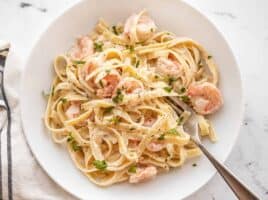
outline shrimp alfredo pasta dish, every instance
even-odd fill
[[[203,47],[191,39],[177,36],[167,31],[158,31],[154,22],[145,11],[129,16],[124,24],[109,26],[105,21],[100,20],[93,31],[89,34],[78,38],[73,47],[67,52],[55,58],[54,65],[56,76],[52,84],[45,115],[45,125],[49,130],[55,142],[65,144],[77,168],[81,170],[92,182],[100,186],[107,186],[127,180],[131,183],[138,183],[153,177],[157,174],[182,165],[189,158],[199,156],[201,152],[184,129],[184,124],[191,113],[185,111],[179,116],[164,99],[168,96],[175,96],[193,108],[198,115],[199,131],[200,136],[215,141],[216,137],[212,126],[205,116],[213,113],[219,109],[223,102],[221,94],[217,87],[218,78],[217,69],[212,58]]]

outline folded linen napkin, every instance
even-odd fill
[[[5,126],[1,132],[0,139],[1,166],[0,167],[2,176],[0,176],[2,183],[0,189],[0,199],[7,200],[58,200],[65,199],[63,200],[75,199],[52,181],[52,180],[41,168],[31,153],[24,136],[21,124],[20,115],[19,92],[21,73],[24,65],[19,57],[15,54],[13,49],[11,47],[7,60],[4,75],[4,82],[6,94],[12,111],[11,138],[11,144],[10,148],[11,152],[11,174],[8,174],[7,143],[6,124],[6,115],[4,110],[0,109],[0,129],[3,124]],[[8,181],[8,175],[11,176],[10,181]]]

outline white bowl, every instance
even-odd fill
[[[100,200],[136,199],[145,200],[181,199],[186,197],[208,182],[215,172],[210,163],[202,156],[197,159],[188,161],[183,167],[158,176],[154,180],[138,185],[132,185],[125,183],[106,188],[101,188],[94,185],[75,167],[66,150],[61,146],[53,143],[48,132],[44,127],[42,119],[45,111],[46,102],[40,92],[49,88],[54,74],[52,66],[52,61],[56,55],[67,50],[74,40],[76,36],[87,33],[93,28],[100,16],[106,19],[112,24],[125,19],[131,14],[145,8],[149,11],[159,28],[169,30],[180,36],[188,36],[200,42],[214,57],[219,67],[220,75],[220,88],[223,94],[225,103],[223,108],[211,118],[219,137],[219,141],[214,144],[206,143],[207,148],[222,162],[227,158],[237,138],[242,118],[243,108],[241,82],[238,68],[231,50],[221,34],[205,16],[184,2],[177,0],[137,0],[133,1],[119,0],[115,1],[105,0],[84,0],[66,11],[53,22],[41,36],[33,49],[26,66],[21,84],[21,113],[24,130],[29,145],[34,155],[42,167],[53,180],[73,195],[82,199]],[[197,167],[192,167],[193,162],[197,163]]]

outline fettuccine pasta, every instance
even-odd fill
[[[93,31],[89,34],[78,38],[74,46],[67,52],[54,58],[54,67],[56,76],[53,82],[49,96],[45,116],[45,124],[55,143],[65,144],[76,166],[80,170],[95,184],[101,186],[107,186],[127,180],[131,183],[138,183],[153,177],[157,174],[183,165],[187,159],[199,156],[201,152],[191,140],[189,135],[184,129],[184,124],[191,113],[185,111],[178,115],[164,99],[168,96],[175,96],[194,108],[199,117],[199,131],[201,137],[207,137],[212,141],[216,141],[216,135],[211,124],[205,116],[218,110],[222,104],[221,92],[217,89],[218,77],[217,68],[212,58],[202,46],[190,38],[178,37],[167,31],[157,32],[157,28],[154,22],[144,10],[139,13],[131,15],[124,24],[109,26],[104,20],[100,20]]]

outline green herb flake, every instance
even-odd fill
[[[73,138],[72,133],[69,133],[69,135],[67,139],[67,143],[68,142],[74,141],[74,136]]]
[[[179,134],[177,130],[175,129],[177,128],[173,128],[171,129],[167,131],[166,130],[166,134],[177,135]]]
[[[69,133],[69,135],[67,139],[67,142],[70,143],[71,146],[74,151],[78,151],[81,150],[81,146],[77,145],[79,144],[77,143],[72,135],[72,133]]]
[[[192,166],[195,167],[198,165],[195,163],[193,163]]]
[[[134,51],[134,46],[130,45],[129,49],[132,54]]]
[[[210,59],[213,57],[210,55],[209,54],[207,58]]]
[[[134,51],[134,46],[132,45],[126,45],[126,49],[129,49],[130,53],[133,53]]]
[[[119,35],[117,29],[118,28],[114,25],[113,27],[112,25],[112,30],[115,35]]]
[[[103,50],[103,43],[101,42],[94,42],[94,50],[98,52],[104,51]]]
[[[109,69],[105,70],[106,73],[108,74],[112,71]]]
[[[112,98],[112,101],[115,103],[119,103],[123,101],[124,96],[119,88],[116,93],[116,96]]]
[[[67,102],[67,99],[65,98],[61,98],[60,100],[63,104]]]
[[[104,114],[108,114],[112,112],[111,111],[115,108],[112,106],[110,107],[108,107],[104,109]]]
[[[173,85],[171,84],[177,80],[177,79],[173,77],[169,77],[168,80],[168,84],[171,85]]]
[[[151,28],[150,31],[153,32],[153,28]]]
[[[182,93],[186,92],[186,88],[184,87],[183,86],[180,90],[181,94]]]
[[[73,140],[71,137],[68,137],[67,140],[67,142],[69,142]]]
[[[120,119],[119,117],[115,116],[116,117],[111,117],[113,118],[108,121],[111,122],[111,123],[116,125],[117,124],[119,123]]]
[[[85,64],[87,62],[80,60],[73,60],[72,62],[77,65],[81,64]]]
[[[190,103],[190,98],[189,97],[185,95],[186,96],[182,96],[180,97],[183,102],[186,103]]]
[[[81,150],[81,146],[78,145],[76,141],[72,141],[74,142],[71,142],[72,149],[75,151],[77,151]]]
[[[140,64],[140,60],[138,60],[135,65],[136,68],[138,68]]]
[[[158,140],[164,140],[165,138],[165,134],[161,134],[158,138]]]
[[[172,90],[172,88],[170,87],[165,87],[163,88],[166,92],[170,93]]]
[[[101,170],[105,170],[107,168],[107,164],[105,160],[99,161],[101,160],[95,160],[94,159],[93,164],[97,169]]]
[[[136,173],[137,168],[136,165],[133,165],[129,167],[128,172],[131,173]]]

